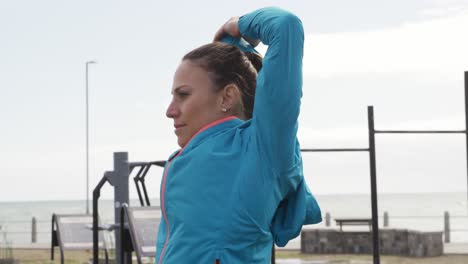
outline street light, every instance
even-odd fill
[[[88,65],[91,64],[96,64],[97,62],[93,60],[89,60],[91,61],[86,61],[85,66],[86,64],[86,72],[85,70],[86,76],[86,214],[89,214],[89,113],[88,92]]]

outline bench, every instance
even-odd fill
[[[120,217],[125,217],[128,222],[128,231],[130,237],[124,235],[122,241],[125,240],[131,244],[131,247],[127,249],[129,253],[134,250],[136,254],[138,264],[143,263],[142,258],[154,258],[156,255],[156,242],[159,225],[161,218],[161,210],[159,206],[141,207],[133,207],[123,206],[123,215]],[[127,248],[122,245],[121,248],[125,250]],[[123,218],[120,222],[125,222]]]
[[[60,252],[60,263],[65,264],[64,253],[65,250],[91,250],[93,245],[92,238],[92,231],[87,227],[92,224],[92,216],[84,214],[53,214],[52,217],[51,242],[51,260],[54,260],[54,247],[59,246]],[[99,233],[99,247],[105,251],[106,263],[108,263],[108,247],[102,233]]]
[[[342,226],[345,225],[352,225],[356,226],[360,225],[360,226],[364,225],[368,225],[369,226],[369,230],[372,230],[372,219],[370,218],[335,218],[336,224],[340,226],[340,231],[342,231]]]

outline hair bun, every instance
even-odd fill
[[[254,67],[257,72],[258,73],[262,67],[262,58],[261,56],[255,48],[248,42],[245,39],[241,38],[236,38],[229,35],[225,35],[220,41],[234,46],[240,49],[246,56]]]
[[[259,54],[250,52],[244,52],[244,53],[256,70],[258,72],[261,70],[262,66],[262,58]]]

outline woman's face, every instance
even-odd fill
[[[172,92],[173,97],[171,102],[167,109],[166,114],[168,118],[172,118],[174,121],[175,134],[177,135],[179,147],[184,147],[195,133],[196,133],[203,127],[208,124],[224,117],[222,110],[222,106],[223,100],[221,92],[215,92],[215,88],[209,76],[207,71],[188,60],[183,60],[175,72],[173,83]]]

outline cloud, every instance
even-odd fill
[[[424,9],[420,10],[419,14],[423,17],[430,18],[440,17],[444,17],[456,15],[464,12],[468,7],[468,3],[464,0],[432,0],[429,6],[431,7]]]
[[[323,77],[346,73],[400,72],[435,72],[439,73],[458,72],[468,69],[468,36],[466,32],[468,25],[468,8],[450,16],[440,17],[425,21],[405,24],[398,27],[366,32],[352,32],[317,34],[306,34],[306,39],[304,59],[304,74],[313,77]]]

